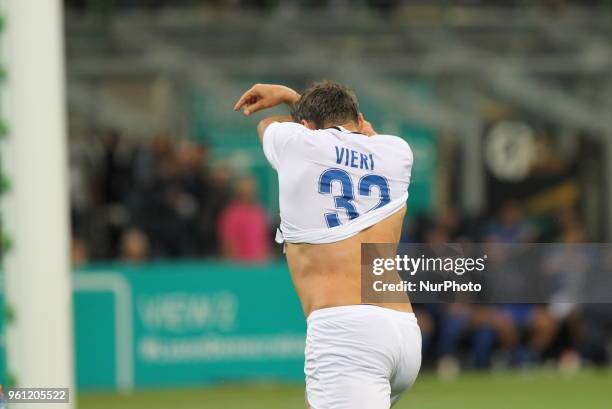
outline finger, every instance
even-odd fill
[[[258,111],[266,108],[269,107],[269,106],[268,102],[264,99],[259,99],[253,103],[246,106],[244,110],[244,114],[248,116]]]
[[[256,92],[254,92],[253,87],[252,87],[243,94],[237,102],[234,107],[234,110],[237,111],[243,106],[247,103],[248,100],[257,96]]]
[[[376,134],[376,132],[373,128],[372,124],[369,121],[365,120],[363,121],[362,132],[366,135],[371,136],[375,134]]]
[[[248,92],[244,94],[243,94],[234,106],[234,110],[237,111],[241,109],[247,102],[251,98]]]

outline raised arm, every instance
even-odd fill
[[[245,92],[235,104],[234,109],[236,112],[243,108],[243,113],[248,116],[256,112],[264,109],[271,108],[284,103],[291,106],[299,100],[300,96],[297,92],[285,86],[270,84],[256,84]],[[258,134],[261,140],[268,125],[274,122],[288,122],[292,121],[291,116],[271,116],[260,121],[257,127]]]
[[[257,131],[260,141],[263,141],[263,136],[267,127],[274,122],[293,122],[293,118],[289,115],[279,115],[277,116],[273,116],[267,117],[263,119],[258,123],[257,127]]]

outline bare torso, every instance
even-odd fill
[[[358,304],[362,304],[361,295],[361,243],[398,243],[400,238],[403,219],[406,212],[405,208],[354,236],[338,242],[326,244],[298,244],[286,243],[286,254],[293,281],[306,317],[314,310],[329,307]],[[400,311],[411,312],[412,308],[407,297],[405,303],[379,303],[375,305]]]

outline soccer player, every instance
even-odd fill
[[[281,223],[276,240],[283,243],[293,281],[307,319],[307,334],[305,354],[306,398],[311,409],[388,409],[415,381],[421,362],[421,333],[409,303],[364,304],[361,299],[361,243],[398,243],[406,208],[413,158],[409,145],[399,137],[376,133],[360,112],[355,94],[343,85],[333,82],[320,82],[310,86],[302,95],[282,85],[257,84],[243,94],[234,107],[247,115],[282,104],[288,105],[293,115],[268,117],[259,122],[257,130],[266,158],[278,174]]]

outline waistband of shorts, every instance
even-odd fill
[[[411,321],[417,324],[417,318],[413,312],[405,312],[392,309],[371,304],[355,304],[351,305],[348,305],[322,308],[312,311],[307,318],[307,324],[319,320],[323,320],[335,317],[340,317],[344,315],[350,315],[364,312],[389,316],[393,316],[399,319]]]

